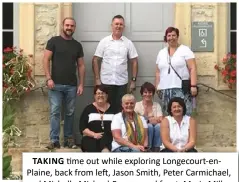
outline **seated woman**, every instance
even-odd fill
[[[122,97],[122,105],[123,111],[119,113],[114,116],[111,124],[112,136],[113,134],[112,151],[115,152],[135,152],[146,151],[148,145],[148,141],[147,124],[145,119],[141,116],[134,112],[135,105],[136,101],[134,96],[131,94],[127,94]]]
[[[94,89],[94,102],[86,107],[83,112],[80,119],[80,130],[83,135],[81,148],[83,152],[107,152],[111,151],[112,136],[111,129],[111,122],[114,115],[113,109],[108,102],[108,93],[106,87],[102,85],[96,85]]]
[[[142,101],[136,103],[135,108],[135,112],[145,117],[145,118],[148,123],[148,146],[150,150],[154,152],[158,152],[160,151],[160,147],[162,144],[160,136],[160,124],[163,118],[162,113],[161,107],[158,102],[153,102],[153,98],[155,93],[155,89],[154,85],[148,82],[145,82],[141,87],[140,92],[142,97]]]
[[[178,97],[173,97],[169,102],[168,106],[168,110],[169,116],[165,117],[161,123],[161,136],[164,148],[161,152],[197,152],[197,150],[193,147],[195,147],[196,137],[196,121],[191,117],[186,115],[186,106],[183,99]]]

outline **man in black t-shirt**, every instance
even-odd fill
[[[76,95],[81,95],[83,91],[84,84],[85,72],[84,55],[82,46],[79,42],[72,38],[74,32],[76,27],[76,21],[72,18],[68,17],[63,20],[62,27],[62,32],[60,36],[56,36],[51,38],[47,43],[46,48],[44,52],[44,57],[43,61],[44,69],[46,77],[46,84],[49,90],[48,92],[50,108],[50,137],[51,143],[45,148],[51,149],[60,148],[59,138],[60,128],[60,123],[62,102],[64,105],[64,147],[68,146],[70,148],[74,148],[73,131],[73,125],[75,105]],[[77,87],[77,70],[79,74],[79,84]],[[50,60],[52,60],[52,64],[51,73],[50,72]]]

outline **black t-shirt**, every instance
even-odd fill
[[[59,36],[55,36],[50,39],[47,43],[46,49],[53,52],[52,61],[52,70],[51,75],[52,73],[52,78],[55,84],[71,85],[76,86],[77,84],[77,78],[76,74],[77,70],[77,62],[78,58],[80,58],[84,56],[82,45],[77,41],[75,39],[69,40],[65,40],[63,37]]]

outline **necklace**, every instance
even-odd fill
[[[97,110],[100,115],[101,125],[102,130],[104,130],[104,121],[103,118],[104,120],[104,115],[107,109],[104,111],[104,112],[99,110],[97,106],[96,108]]]

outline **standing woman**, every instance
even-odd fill
[[[179,32],[178,28],[170,27],[165,31],[164,41],[167,42],[168,46],[160,50],[158,54],[156,63],[157,65],[156,72],[155,87],[156,85],[158,95],[161,103],[162,109],[165,115],[168,115],[167,111],[167,107],[170,99],[174,97],[179,97],[183,98],[186,105],[187,111],[186,115],[191,115],[192,111],[192,96],[197,96],[197,78],[196,65],[194,53],[190,49],[190,48],[184,45],[178,43]],[[182,85],[182,80],[188,80],[184,83],[189,83],[185,85],[188,86],[188,91],[186,92],[182,89],[183,83]]]

